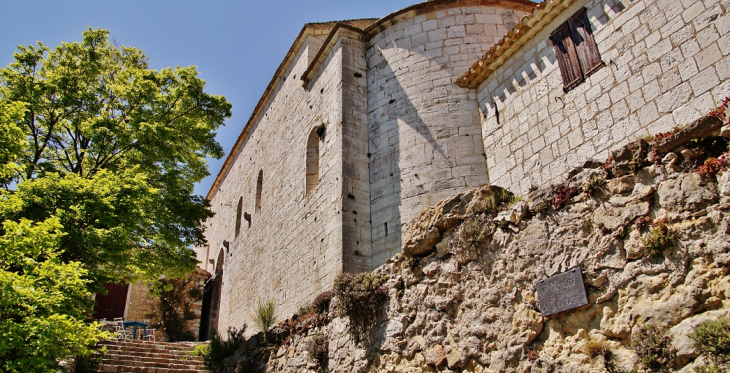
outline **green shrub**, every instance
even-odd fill
[[[155,310],[147,316],[153,319],[158,319],[161,321],[152,326],[159,328],[164,328],[168,341],[172,342],[187,341],[195,341],[195,337],[192,331],[189,330],[188,321],[196,319],[197,315],[192,311],[192,302],[202,299],[202,293],[199,286],[194,284],[191,277],[180,279],[172,279],[162,278],[152,285],[150,289],[153,295],[159,296],[160,301]]]
[[[509,206],[517,202],[521,201],[521,197],[516,196],[512,193],[504,189],[500,189],[492,193],[487,195],[483,198],[479,199],[477,203],[474,205],[473,212],[478,213],[497,214],[504,206]]]
[[[606,179],[604,175],[597,174],[599,175],[593,175],[589,181],[583,186],[583,192],[589,195],[591,195],[605,184],[606,184]]]
[[[493,233],[494,224],[491,223],[492,219],[488,218],[485,213],[483,213],[468,218],[460,225],[450,239],[449,244],[449,249],[453,254],[460,249],[465,249],[474,247],[478,247],[486,243],[486,239]]]
[[[206,344],[199,344],[194,346],[193,350],[189,352],[189,355],[203,357],[210,353],[210,345]]]
[[[610,355],[611,351],[610,346],[604,341],[589,338],[583,347],[583,353],[588,356],[592,359],[594,359],[600,356],[607,357],[605,356]]]
[[[267,330],[273,325],[276,320],[275,307],[273,301],[269,301],[263,302],[260,297],[258,300],[258,305],[255,313],[251,316],[256,326],[262,331],[266,334]]]
[[[103,354],[99,353],[93,353],[86,356],[78,356],[75,358],[74,373],[93,373],[98,372],[102,360]]]
[[[318,313],[323,313],[328,312],[331,301],[334,296],[334,291],[329,290],[324,292],[320,294],[312,301],[311,306],[313,312]]]
[[[673,362],[676,357],[677,351],[672,346],[672,341],[671,337],[667,335],[668,328],[661,329],[654,326],[648,325],[640,328],[631,338],[631,345],[635,350],[640,359],[640,364],[651,372],[667,372],[671,371]]]
[[[694,342],[695,347],[699,353],[703,354],[709,359],[719,363],[727,362],[730,358],[730,318],[724,317],[719,319],[705,322],[697,326],[689,336]]]
[[[677,243],[679,239],[679,236],[677,232],[669,227],[665,221],[657,221],[648,233],[642,237],[642,253],[646,256],[656,257],[661,255]]]
[[[349,273],[342,273],[335,279],[334,288],[334,292],[338,299],[338,314],[341,316],[349,316],[352,322],[367,322],[372,321],[377,314],[378,309],[386,298],[387,290],[385,283],[387,276],[369,272],[354,275]]]
[[[327,335],[321,332],[317,332],[312,338],[306,346],[306,350],[311,358],[317,362],[321,371],[327,371],[328,365],[329,341]]]
[[[222,373],[224,368],[223,360],[231,356],[239,349],[243,347],[246,342],[244,335],[246,328],[245,323],[241,329],[229,328],[227,332],[227,338],[223,339],[216,330],[213,332],[208,350],[203,350],[203,361],[206,368],[213,373]]]
[[[331,290],[320,293],[312,302],[305,305],[299,308],[297,315],[301,317],[312,314],[319,314],[328,312],[331,301],[334,296],[334,291]]]

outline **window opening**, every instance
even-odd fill
[[[588,77],[605,64],[602,61],[594,39],[591,25],[587,17],[586,9],[584,8],[575,14],[566,22],[557,28],[550,36],[557,58],[564,84],[564,91],[568,91],[582,82]]]
[[[235,233],[235,237],[238,237],[240,233],[241,224],[242,218],[242,209],[243,199],[241,196],[238,201],[236,218]]]
[[[319,179],[319,159],[320,155],[319,151],[320,147],[320,137],[318,134],[319,127],[315,127],[310,133],[307,140],[306,157],[306,193],[308,193],[314,189],[318,185]]]
[[[258,212],[261,210],[262,193],[263,175],[263,170],[260,170],[259,175],[258,173],[256,192],[256,198],[255,211]]]

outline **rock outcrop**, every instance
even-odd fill
[[[729,171],[703,178],[689,168],[663,166],[665,154],[653,155],[649,144],[642,141],[615,153],[621,161],[612,166],[590,161],[572,172],[564,185],[535,191],[517,203],[498,187],[488,186],[456,195],[429,209],[407,225],[403,252],[376,271],[389,275],[389,295],[376,324],[365,339],[352,335],[349,320],[335,316],[336,298],[325,323],[289,336],[285,343],[259,347],[271,350],[265,371],[276,372],[328,371],[335,372],[575,372],[632,370],[639,362],[629,338],[646,324],[668,329],[678,353],[674,362],[678,370],[698,357],[687,335],[700,321],[730,315],[730,196],[725,192]],[[543,318],[535,291],[535,282],[577,267],[582,268],[588,305]],[[328,336],[328,359],[325,369],[306,352],[317,332]],[[646,247],[662,232],[673,235],[656,255],[650,255]],[[513,202],[492,215],[483,206],[507,200]],[[590,356],[588,343],[599,343],[609,354]],[[228,359],[231,372],[246,356]],[[657,159],[650,164],[646,156]],[[479,235],[478,240],[466,236]]]

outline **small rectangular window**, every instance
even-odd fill
[[[554,47],[564,84],[564,89],[566,92],[573,88],[585,80],[585,79],[604,65],[602,61],[594,39],[591,25],[587,17],[586,9],[583,8],[553,32],[550,37]]]

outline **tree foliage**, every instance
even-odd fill
[[[19,123],[24,114],[24,105],[18,102],[6,101],[0,100],[0,184],[7,185],[20,168],[16,162],[26,145],[22,129],[18,123]]]
[[[14,181],[17,189],[1,212],[3,219],[29,219],[38,221],[57,215],[66,234],[62,239],[63,261],[79,260],[88,272],[94,290],[100,290],[104,283],[128,279],[133,273],[153,279],[164,273],[188,271],[194,267],[195,257],[189,246],[204,244],[202,222],[212,215],[207,200],[193,194],[193,184],[208,175],[206,157],[222,157],[222,149],[215,139],[215,131],[230,114],[230,105],[223,97],[204,93],[205,82],[198,77],[195,66],[150,70],[143,52],[134,48],[118,46],[110,42],[107,30],[85,30],[82,42],[64,43],[53,50],[40,43],[35,46],[20,47],[14,62],[0,72],[0,105],[18,105],[9,120],[22,130],[27,144],[15,160],[16,172],[11,180],[4,182],[7,189]]]
[[[60,258],[61,226],[56,218],[50,218],[37,224],[25,219],[18,222],[8,221],[3,222],[4,233],[0,238],[0,370],[7,372],[54,372],[60,358],[75,355],[85,355],[89,353],[88,347],[107,335],[99,330],[95,324],[86,322],[91,305],[91,294],[86,287],[88,280],[84,279],[85,271],[79,262],[64,263]]]
[[[66,43],[52,49],[39,42],[36,46],[20,46],[12,63],[0,71],[0,269],[0,371],[52,371],[61,358],[86,354],[103,334],[91,323],[92,293],[102,292],[105,283],[118,283],[138,279],[156,280],[163,274],[173,278],[193,270],[196,260],[190,246],[204,244],[203,222],[213,214],[205,198],[193,194],[193,185],[207,175],[206,157],[222,157],[223,151],[215,139],[215,130],[230,116],[231,106],[223,97],[207,94],[194,66],[150,70],[144,52],[110,42],[108,30],[85,30],[82,42]]]

